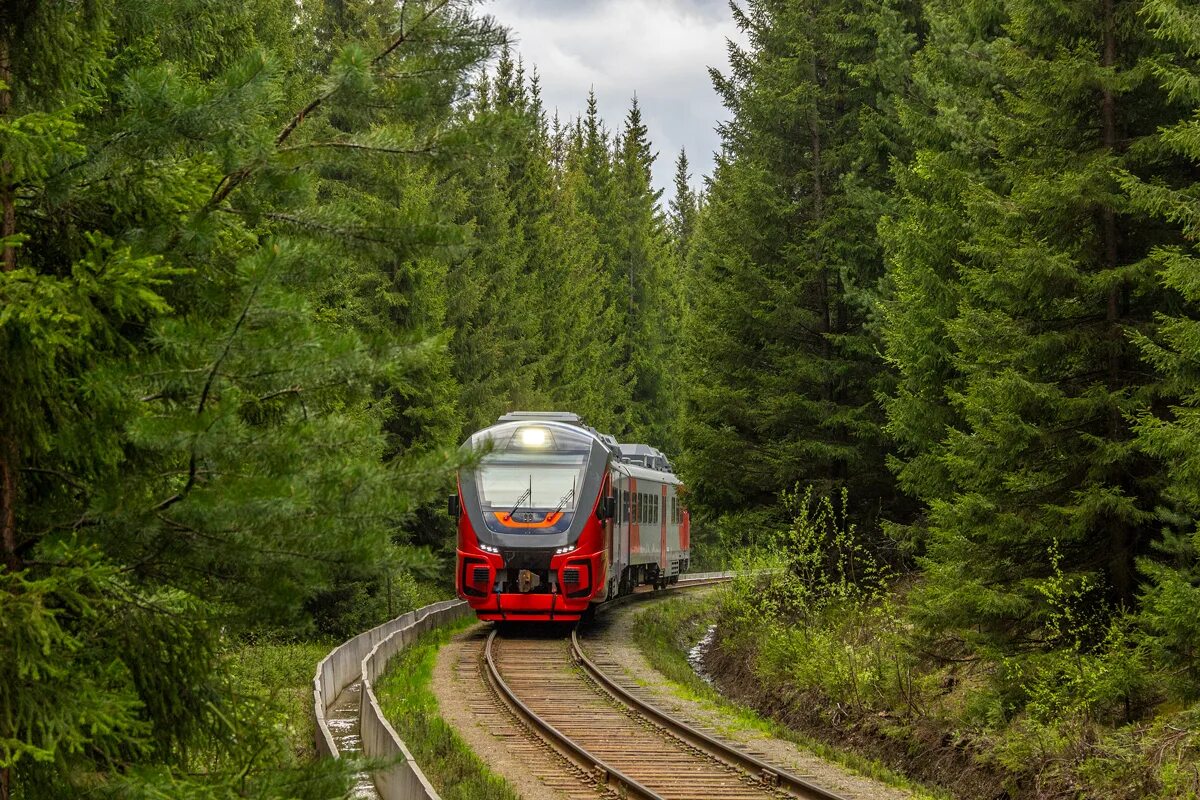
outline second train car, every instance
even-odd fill
[[[484,621],[575,621],[588,614],[597,603],[631,592],[640,584],[666,586],[687,569],[689,560],[689,516],[681,497],[682,485],[662,453],[644,444],[624,444],[587,426],[577,415],[564,412],[515,412],[502,416],[496,424],[473,434],[462,447],[481,454],[476,465],[459,473],[457,492],[450,497],[450,511],[457,519],[456,590]]]

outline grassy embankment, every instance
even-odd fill
[[[919,785],[876,760],[850,750],[833,746],[826,742],[787,727],[723,696],[718,690],[698,676],[687,659],[688,652],[703,636],[719,611],[720,591],[678,597],[653,604],[636,616],[633,629],[635,641],[651,665],[671,682],[678,695],[720,711],[731,720],[730,728],[761,731],[775,738],[793,742],[825,759],[857,773],[912,792],[916,798],[945,798],[949,795]]]
[[[814,583],[783,570],[761,579],[741,579],[701,606],[678,601],[648,611],[637,625],[637,636],[655,666],[703,698],[710,690],[691,673],[682,653],[714,622],[718,632],[706,662],[725,693],[810,737],[881,760],[916,780],[943,787],[961,799],[1006,797],[1015,800],[1196,800],[1200,787],[1200,703],[1164,702],[1171,676],[1145,656],[1138,641],[1121,641],[1088,650],[1078,647],[1004,658],[985,652],[948,653],[926,650],[911,624],[908,585],[892,583],[866,593],[833,583],[814,593]],[[1132,677],[1155,692],[1122,696]],[[1132,667],[1146,670],[1131,676]]]
[[[519,800],[519,795],[501,778],[493,774],[440,716],[437,702],[430,685],[438,650],[456,634],[475,622],[470,618],[451,626],[430,632],[392,659],[385,674],[375,686],[382,710],[444,800]]]

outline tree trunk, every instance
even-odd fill
[[[1109,521],[1110,575],[1118,600],[1127,604],[1133,602],[1135,589],[1134,560],[1134,532],[1127,520],[1114,519]],[[1115,393],[1121,389],[1121,354],[1125,339],[1120,320],[1122,286],[1115,282],[1108,291],[1106,314],[1107,335],[1109,340],[1107,371],[1109,390]],[[1109,154],[1116,154],[1118,145],[1116,98],[1110,81],[1103,86],[1101,104],[1102,145]],[[1119,243],[1116,210],[1109,204],[1102,210],[1103,246],[1103,268],[1110,276],[1119,266]],[[1113,68],[1117,62],[1115,0],[1104,0],[1102,9],[1103,42],[1102,65],[1106,68]],[[1125,425],[1119,409],[1114,404],[1109,413],[1108,434],[1110,439],[1117,440],[1126,437]]]
[[[0,431],[0,545],[3,549],[3,563],[8,570],[17,571],[21,566],[16,551],[15,505],[16,501],[16,461],[11,456],[14,449],[8,436]],[[7,159],[0,162],[0,235],[7,238],[16,232],[15,205],[10,179],[13,167]],[[0,79],[7,88],[11,83],[11,67],[8,41],[0,36]],[[4,244],[0,267],[5,273],[15,269],[15,248],[10,244]],[[0,800],[11,800],[11,777],[10,768],[0,769]],[[8,116],[11,105],[11,91],[6,88],[0,91],[0,117]]]

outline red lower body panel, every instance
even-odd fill
[[[569,599],[560,594],[534,593],[526,594],[516,593],[490,594],[485,600],[468,599],[469,604],[474,608],[479,619],[490,621],[578,621],[589,605],[589,599]]]

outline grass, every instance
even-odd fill
[[[830,745],[762,717],[752,710],[727,699],[695,673],[687,658],[687,652],[703,635],[714,617],[716,593],[707,592],[687,597],[679,597],[652,604],[635,617],[633,629],[634,640],[653,668],[666,678],[672,691],[682,698],[697,702],[709,709],[721,713],[729,722],[723,734],[741,730],[754,730],[790,742],[826,760],[840,765],[853,772],[910,792],[917,798],[947,800],[951,795],[916,784],[905,776],[872,759]]]
[[[501,778],[492,773],[439,715],[437,700],[430,688],[432,674],[438,651],[455,634],[474,623],[474,618],[427,633],[391,660],[385,675],[376,683],[376,693],[385,716],[405,742],[427,777],[445,800],[519,800],[519,795]]]
[[[316,666],[336,644],[322,641],[289,643],[265,641],[239,646],[227,654],[227,668],[240,694],[267,698],[265,712],[272,717],[271,723],[283,732],[289,749],[297,763],[308,763],[316,758],[313,736],[315,722],[312,704],[312,681]]]

